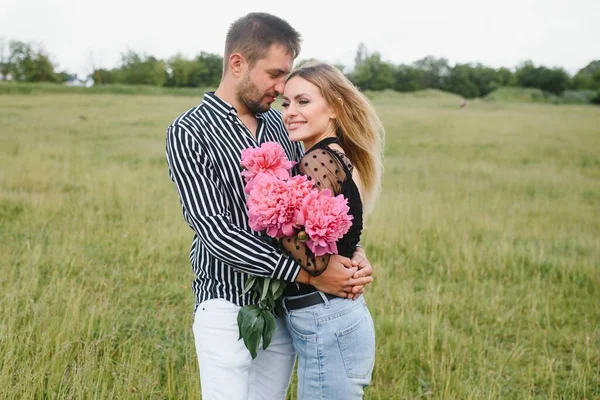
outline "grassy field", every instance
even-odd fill
[[[377,333],[377,360],[373,385],[367,390],[367,399],[600,399],[600,108],[473,102],[460,110],[458,98],[433,92],[406,95],[383,93],[372,97],[387,129],[385,183],[377,209],[368,219],[363,241],[377,272],[366,296],[374,317]],[[174,186],[168,178],[164,155],[164,131],[175,116],[200,101],[200,97],[62,94],[0,95],[0,399],[135,399],[199,399],[199,381],[191,331],[193,301],[190,286],[191,273],[187,255],[192,235],[182,219]]]

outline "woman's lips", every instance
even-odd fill
[[[293,130],[297,128],[305,123],[304,121],[293,121],[295,122],[291,122],[287,125],[289,130]]]

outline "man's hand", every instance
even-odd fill
[[[352,266],[357,268],[357,271],[353,274],[353,278],[356,279],[366,277],[371,277],[373,272],[373,268],[368,260],[364,251],[361,247],[358,247],[353,255],[352,262]],[[365,289],[364,288],[365,285],[357,285],[352,288],[351,294],[350,292],[347,298],[354,300],[364,293]]]
[[[348,297],[353,294],[353,288],[358,287],[360,288],[372,281],[372,276],[360,276],[354,279],[353,275],[359,272],[359,266],[352,266],[352,261],[345,257],[337,255],[331,255],[327,268],[322,274],[316,277],[311,277],[310,284],[322,292],[332,294],[344,298]]]

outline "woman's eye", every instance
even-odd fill
[[[308,100],[304,99],[301,99],[297,102],[302,105],[307,104],[308,104]]]
[[[288,102],[284,102],[281,104],[283,108],[287,108],[289,105],[289,103]]]

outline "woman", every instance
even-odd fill
[[[292,141],[303,141],[306,152],[299,165],[299,172],[308,176],[318,189],[330,189],[334,195],[341,194],[348,199],[350,213],[353,217],[352,226],[345,236],[337,242],[338,254],[351,258],[357,246],[363,226],[363,214],[371,209],[379,192],[382,168],[382,148],[383,130],[379,119],[370,103],[337,68],[321,63],[309,63],[292,72],[286,82],[283,99],[283,119]],[[298,398],[303,399],[362,399],[364,388],[370,383],[375,357],[375,333],[371,316],[362,295],[355,301],[324,294],[310,285],[297,284],[287,288],[282,301],[286,323],[291,334],[298,357]],[[284,238],[281,243],[302,265],[311,276],[319,275],[327,267],[328,257],[315,257],[302,242],[293,238]]]

